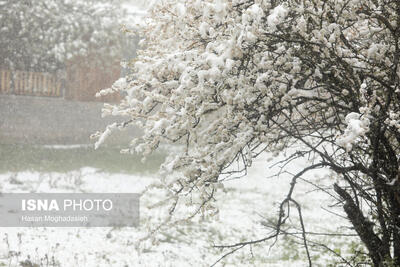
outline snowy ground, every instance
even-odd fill
[[[163,213],[159,208],[148,208],[162,196],[155,192],[141,197],[141,223],[139,228],[0,228],[0,235],[4,242],[0,242],[0,266],[152,266],[210,266],[226,252],[213,248],[213,245],[228,244],[262,238],[268,235],[270,229],[264,226],[276,217],[279,202],[285,198],[291,176],[283,173],[279,178],[266,178],[279,169],[269,169],[266,155],[255,161],[246,178],[227,182],[225,191],[218,195],[219,215],[215,220],[197,220],[183,227],[172,228],[159,236],[161,241],[153,245],[148,241],[141,243],[138,250],[137,241],[146,234],[146,225],[156,224]],[[158,179],[156,175],[109,173],[88,167],[64,173],[54,172],[11,172],[0,174],[0,192],[139,192],[154,179]],[[298,234],[300,228],[296,213],[293,209],[289,232],[295,234],[281,237],[275,245],[271,248],[272,241],[256,246],[246,247],[221,261],[217,266],[307,266],[304,248]],[[342,214],[340,209],[328,208],[332,203],[325,195],[310,185],[300,181],[295,191],[295,198],[302,204],[307,232],[320,233],[353,232],[340,226],[348,226],[346,220],[332,214],[324,209]],[[346,256],[358,243],[355,237],[342,237],[309,234],[313,241],[327,245],[332,251]],[[317,266],[342,266],[334,263],[339,259],[325,249],[310,243],[311,255]],[[306,174],[315,182],[328,185],[334,182],[324,172]],[[306,159],[293,163],[289,170],[294,172],[307,164]]]

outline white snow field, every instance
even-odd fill
[[[154,227],[162,218],[165,210],[156,206],[149,207],[162,198],[162,193],[152,191],[141,197],[140,211],[141,221],[139,228],[0,228],[0,266],[158,266],[210,266],[230,250],[213,249],[213,245],[232,244],[239,242],[258,239],[268,236],[271,230],[267,225],[277,218],[278,204],[285,198],[291,178],[291,174],[283,173],[278,177],[268,178],[280,168],[267,168],[273,164],[267,161],[270,155],[266,154],[255,160],[246,177],[225,182],[225,189],[217,194],[219,213],[214,219],[195,218],[192,222],[157,234],[157,239],[137,242],[146,235],[149,226]],[[93,168],[87,167],[65,173],[47,172],[25,172],[0,174],[1,192],[97,192],[139,192],[156,179],[158,175],[133,175],[102,172]],[[350,250],[359,245],[355,236],[341,237],[333,234],[338,231],[354,235],[345,219],[331,213],[343,214],[340,208],[329,207],[333,204],[323,192],[299,179],[294,195],[296,200],[301,204],[308,236],[314,243],[309,242],[311,256],[316,266],[345,266],[336,262],[341,260],[333,255],[337,253],[345,257],[350,255]],[[285,236],[281,236],[273,246],[274,240],[256,245],[245,247],[220,261],[214,266],[307,266],[307,260],[300,233],[300,226],[296,210],[292,208],[290,222],[283,229],[290,233]],[[306,173],[304,177],[316,183],[328,186],[334,182],[327,172]],[[304,159],[293,163],[287,170],[294,173],[309,163]],[[333,235],[323,235],[319,233],[329,233]],[[325,248],[315,243],[324,244]],[[328,252],[327,247],[333,251]]]

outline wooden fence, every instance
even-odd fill
[[[0,93],[5,94],[27,95],[40,96],[44,96],[59,97],[63,96],[61,83],[56,76],[49,73],[28,72],[24,71],[20,71],[0,70]]]
[[[103,66],[90,61],[86,58],[80,60],[79,57],[76,61],[68,64],[66,70],[66,78],[63,82],[54,75],[49,73],[45,73],[21,71],[11,71],[0,68],[0,94],[24,95],[29,96],[37,96],[62,97],[68,100],[81,101],[116,102],[121,100],[119,93],[115,93],[97,98],[94,96],[98,91],[102,89],[108,88],[112,85],[114,81],[118,79],[120,74],[120,64],[116,63]]]

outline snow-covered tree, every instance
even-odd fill
[[[148,156],[163,142],[184,144],[184,149],[177,157],[169,158],[161,168],[162,177],[158,185],[167,189],[171,206],[170,221],[174,221],[174,213],[181,205],[194,205],[193,213],[206,213],[213,208],[214,198],[225,178],[245,174],[253,159],[264,151],[279,153],[297,143],[303,146],[287,159],[288,163],[295,158],[306,157],[311,159],[310,166],[294,176],[288,196],[282,201],[274,234],[263,239],[235,244],[229,247],[237,248],[256,243],[278,236],[287,219],[289,206],[301,210],[292,195],[297,179],[308,171],[327,167],[335,178],[332,186],[349,220],[368,251],[372,266],[400,266],[400,181],[399,166],[400,144],[400,90],[399,86],[400,30],[400,0],[187,0],[165,0],[153,7],[140,35],[145,37],[141,43],[143,47],[132,66],[132,76],[117,81],[111,90],[126,91],[127,96],[118,106],[105,106],[104,114],[130,116],[130,120],[124,123],[110,125],[100,137],[97,146],[115,129],[133,126],[142,128],[145,135],[132,141],[129,150]],[[308,254],[307,237],[304,230],[304,244]]]
[[[86,55],[90,53],[111,58],[120,56],[120,42],[121,36],[117,34],[125,16],[123,9],[118,6],[119,1],[93,0],[34,0],[15,1],[11,0],[0,1],[0,67],[20,70],[43,71],[51,72],[63,68],[67,60],[79,55]]]

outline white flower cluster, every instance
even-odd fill
[[[347,125],[347,127],[344,132],[344,134],[339,137],[337,141],[338,145],[339,145],[346,148],[346,152],[351,150],[353,145],[357,140],[360,137],[365,135],[369,130],[369,126],[370,122],[369,119],[362,115],[354,112],[352,112],[346,116],[345,121]]]

